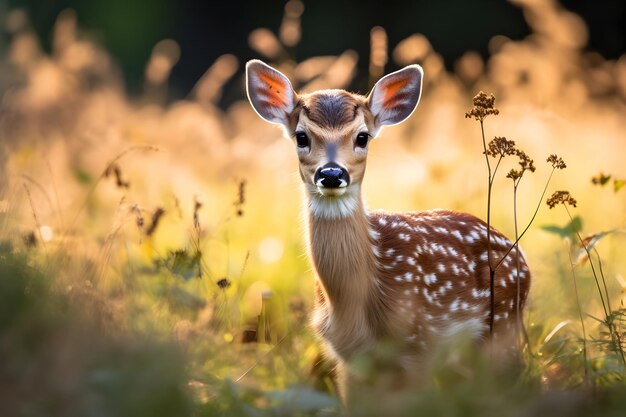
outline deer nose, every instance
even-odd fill
[[[332,188],[339,188],[348,187],[350,180],[348,172],[344,168],[333,162],[331,162],[317,169],[314,178],[315,185],[319,187]]]

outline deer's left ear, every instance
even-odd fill
[[[421,95],[423,72],[422,68],[418,65],[410,65],[400,70],[387,75],[381,79],[376,83],[368,97],[368,104],[371,111],[375,118],[375,123],[378,128],[384,125],[392,125],[400,123],[410,116],[417,106]]]
[[[294,109],[297,101],[296,95],[288,78],[282,73],[259,60],[250,60],[246,66],[246,83],[248,98],[256,112],[264,119],[270,122],[275,123],[287,124],[289,116]]]

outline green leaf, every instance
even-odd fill
[[[622,179],[615,179],[614,182],[614,192],[618,192],[620,189],[626,185],[626,180]]]
[[[72,172],[74,177],[80,184],[87,185],[91,183],[92,183],[93,179],[91,175],[87,172],[79,168],[74,168]]]
[[[563,238],[570,238],[571,240],[575,240],[576,234],[582,230],[583,224],[582,220],[579,216],[575,216],[569,223],[562,227],[555,225],[547,225],[540,227],[545,231],[551,233],[556,234]]]

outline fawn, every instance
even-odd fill
[[[286,133],[293,141],[299,160],[299,171],[305,186],[308,206],[309,253],[316,275],[316,296],[312,324],[325,343],[327,352],[338,364],[340,393],[345,397],[346,363],[356,355],[372,349],[379,341],[390,340],[402,346],[395,365],[408,371],[423,352],[437,340],[464,332],[479,340],[489,336],[491,325],[494,338],[507,333],[515,324],[529,290],[530,272],[523,257],[507,238],[481,220],[469,214],[445,210],[435,210],[411,213],[368,211],[361,198],[361,185],[364,176],[369,143],[385,125],[394,125],[408,119],[420,100],[423,72],[419,65],[410,65],[379,80],[367,97],[341,90],[324,90],[302,95],[296,95],[287,76],[258,60],[251,60],[246,65],[247,93],[253,108],[264,120],[282,125]],[[491,312],[490,269],[488,261],[495,267],[493,318]]]

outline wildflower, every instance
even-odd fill
[[[501,158],[507,155],[514,155],[516,152],[515,146],[515,142],[511,140],[508,140],[504,137],[494,137],[494,139],[488,143],[488,149],[485,153],[493,158],[500,156]]]
[[[531,172],[535,172],[536,168],[534,165],[534,161],[523,151],[521,150],[516,150],[516,155],[517,155],[519,159],[519,163],[522,169],[522,172],[527,170]]]
[[[511,169],[507,175],[506,178],[509,178],[515,181],[522,177],[522,171]]]
[[[495,103],[495,96],[492,94],[488,95],[481,91],[473,98],[473,107],[470,111],[465,113],[465,118],[473,118],[478,121],[483,122],[485,118],[489,115],[499,115],[499,110],[494,107]]]
[[[550,209],[554,208],[556,205],[561,204],[565,205],[568,204],[576,208],[577,201],[570,195],[569,191],[555,191],[552,195],[546,202]]]
[[[555,154],[551,154],[547,159],[547,162],[551,163],[553,168],[558,169],[565,169],[566,165],[561,157],[559,157]]]

